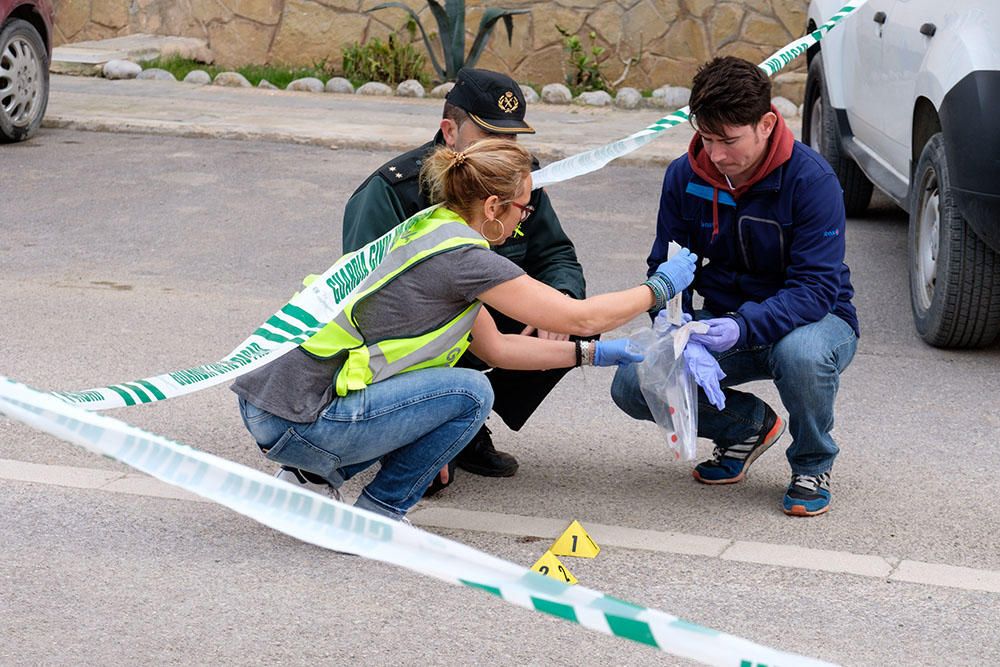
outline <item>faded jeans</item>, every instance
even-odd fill
[[[726,400],[725,409],[721,411],[710,404],[700,386],[698,392],[698,435],[712,440],[717,446],[727,447],[755,436],[763,427],[766,403],[755,395],[735,390],[733,386],[756,380],[773,379],[789,416],[788,429],[793,441],[786,453],[792,472],[798,474],[816,475],[830,470],[839,449],[830,433],[834,424],[834,403],[839,387],[839,377],[853,359],[858,339],[850,325],[835,315],[829,314],[821,320],[795,329],[774,344],[750,348],[732,349],[715,355],[726,377],[721,382]],[[636,364],[618,368],[611,387],[612,398],[621,409],[634,418],[652,421],[652,416],[639,387]]]
[[[291,422],[269,413],[240,398],[239,404],[245,425],[267,457],[275,462],[319,475],[338,488],[348,479],[380,461],[382,467],[356,500],[355,506],[397,519],[401,518],[418,501],[439,471],[464,448],[484,423],[491,410],[493,399],[491,386],[483,374],[474,370],[444,367],[418,370],[399,374],[342,397],[336,397],[314,423]]]

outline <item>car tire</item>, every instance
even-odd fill
[[[803,111],[802,133],[804,142],[823,156],[831,166],[836,174],[843,190],[845,209],[847,216],[856,216],[861,214],[868,208],[873,192],[873,185],[854,160],[842,151],[835,112],[831,105],[827,103],[827,96],[824,71],[821,56],[817,54],[809,65]]]
[[[47,105],[49,89],[49,65],[45,45],[37,30],[29,23],[20,19],[12,19],[0,29],[0,142],[12,142],[25,140],[34,135],[41,123]]]
[[[922,339],[935,347],[974,348],[989,346],[1000,333],[1000,256],[979,239],[963,218],[953,195],[943,136],[937,132],[923,147],[912,182],[908,240],[911,302],[916,328]]]

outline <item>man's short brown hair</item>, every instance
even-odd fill
[[[716,58],[701,66],[694,77],[690,99],[690,122],[697,130],[724,136],[723,126],[755,126],[765,114],[771,110],[771,81],[763,70],[747,60],[731,56]]]

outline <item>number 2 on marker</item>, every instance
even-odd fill
[[[566,582],[571,582],[571,581],[570,577],[565,569],[562,565],[558,565],[558,570],[562,573],[564,577]]]
[[[549,567],[545,565],[543,565],[539,567],[539,572],[544,575],[548,575],[549,571]],[[563,569],[560,565],[560,569],[562,570]]]

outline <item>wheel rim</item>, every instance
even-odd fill
[[[929,171],[925,179],[921,192],[921,198],[918,210],[916,249],[916,294],[922,310],[930,309],[936,283],[937,263],[939,251],[940,225],[940,190],[937,176],[934,171]]]
[[[823,104],[821,96],[817,96],[811,105],[809,131],[810,129],[810,147],[820,153],[822,144],[821,138],[823,124],[822,123]]]
[[[30,125],[37,111],[42,87],[42,71],[40,59],[31,44],[24,38],[16,36],[0,51],[0,108],[14,126],[21,127]]]

